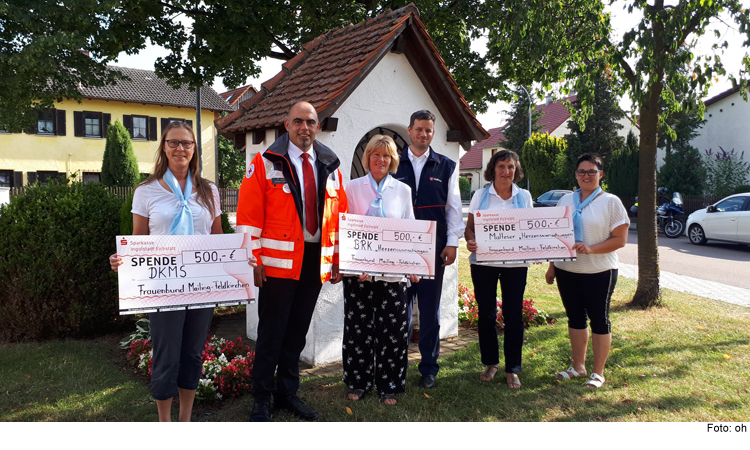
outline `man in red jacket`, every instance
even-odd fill
[[[317,113],[311,103],[299,102],[292,106],[284,123],[287,133],[278,138],[268,149],[254,157],[240,188],[237,221],[253,238],[253,252],[259,264],[255,270],[255,284],[260,288],[258,302],[259,321],[253,372],[254,403],[250,419],[254,421],[271,421],[271,396],[276,408],[285,409],[306,420],[316,420],[320,415],[296,395],[299,385],[299,359],[321,287],[324,282],[338,283],[341,279],[338,269],[338,212],[347,212],[347,203],[337,157],[332,150],[315,140],[320,128]]]

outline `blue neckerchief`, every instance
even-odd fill
[[[188,171],[184,194],[181,190],[178,182],[169,167],[163,177],[165,182],[171,189],[181,206],[171,226],[169,233],[171,235],[194,235],[194,227],[191,209],[188,205],[188,201],[192,192],[192,177],[190,171]]]
[[[370,172],[367,176],[371,187],[372,187],[376,194],[376,198],[372,201],[370,206],[367,212],[367,216],[382,217],[386,217],[383,207],[382,192],[383,189],[386,185],[390,177],[390,174],[386,174],[386,176],[379,182],[381,183],[376,183]]]
[[[585,201],[581,202],[581,190],[579,189],[575,191],[573,196],[574,204],[573,218],[575,242],[583,242],[582,231],[583,224],[582,217],[582,210],[592,202],[602,191],[601,187],[599,187],[590,195],[589,195]]]
[[[478,210],[485,210],[489,207],[490,197],[490,190],[493,184],[488,184],[483,190],[479,205]],[[513,200],[514,208],[526,208],[526,202],[522,194],[522,190],[516,186],[517,190],[517,195],[513,196]]]

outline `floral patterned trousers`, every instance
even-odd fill
[[[380,395],[404,392],[406,380],[408,341],[408,309],[405,283],[378,281],[361,282],[355,277],[347,277],[344,282],[345,312],[344,333],[342,349],[344,376],[343,381],[351,389],[362,389],[366,391],[374,387]]]

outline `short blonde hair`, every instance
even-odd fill
[[[372,153],[377,150],[385,150],[385,153],[391,156],[391,162],[388,171],[392,173],[396,173],[399,163],[399,158],[396,145],[394,141],[390,136],[382,135],[375,135],[370,140],[366,146],[362,160],[362,164],[364,169],[369,172],[369,159]]]

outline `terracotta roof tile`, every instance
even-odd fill
[[[247,85],[218,94],[224,99],[232,106],[237,105],[241,100],[243,96],[249,92],[253,93],[257,93],[257,90],[251,85]]]
[[[461,157],[459,161],[459,170],[482,169],[482,156],[484,148],[497,146],[499,142],[505,141],[505,137],[502,131],[508,126],[506,125],[488,130],[489,136],[488,138],[475,143],[468,152]]]
[[[118,80],[115,84],[96,88],[90,87],[80,89],[82,96],[91,99],[115,100],[129,102],[195,108],[196,100],[195,92],[186,85],[176,89],[170,86],[164,79],[157,77],[154,71],[113,66],[108,66],[112,70],[116,70],[126,75],[131,80]],[[232,111],[232,107],[210,87],[204,85],[201,89],[201,105],[203,109],[215,111]]]
[[[559,101],[549,102],[548,104],[536,105],[535,110],[538,111],[542,111],[542,116],[538,123],[542,128],[539,132],[550,134],[553,132],[568,120],[571,115],[564,103],[567,99],[572,103],[576,102],[577,96],[573,95]]]
[[[444,70],[443,76],[449,79],[453,93],[442,92],[461,99],[455,108],[462,110],[463,123],[452,125],[456,128],[463,127],[469,136],[482,136],[486,133],[474,116],[440,57],[426,30],[416,14],[416,8],[411,4],[396,11],[389,11],[360,23],[332,30],[304,44],[302,52],[284,64],[281,71],[271,79],[262,84],[262,89],[250,99],[240,103],[241,115],[231,115],[216,122],[221,132],[227,134],[242,133],[254,129],[274,128],[281,125],[290,105],[295,101],[306,100],[314,105],[322,119],[332,114],[353,90],[360,79],[385,55],[393,41],[409,26],[415,26],[429,44],[431,57],[439,61]]]

